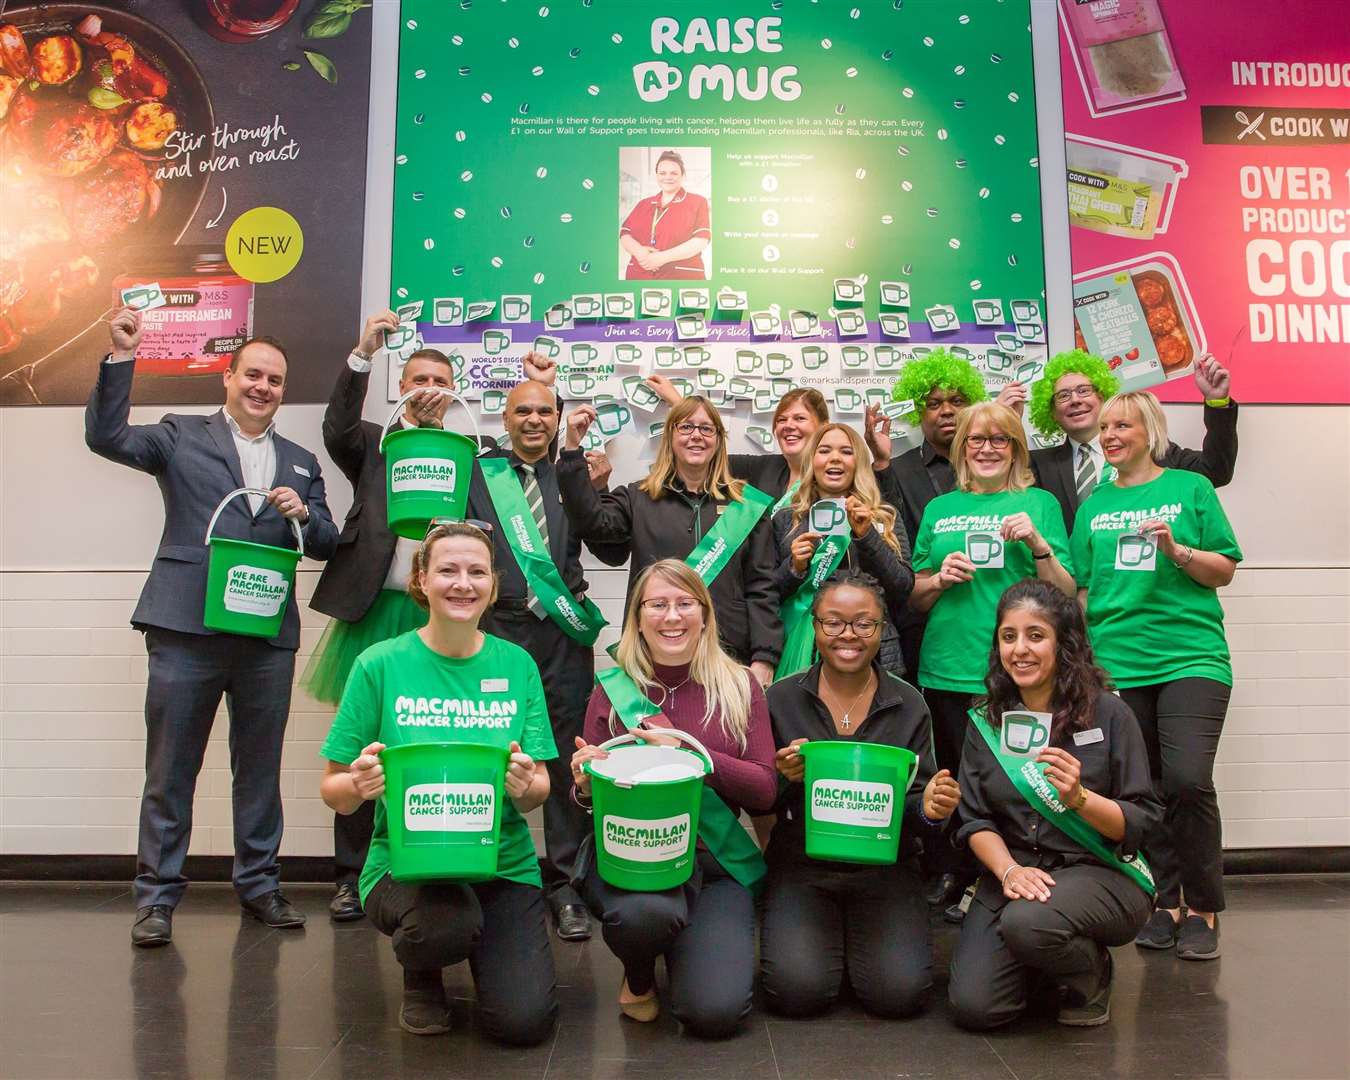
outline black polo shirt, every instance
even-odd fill
[[[821,665],[819,661],[808,670],[777,681],[766,691],[776,747],[781,748],[797,739],[853,741],[907,748],[918,756],[917,772],[905,796],[901,837],[901,859],[919,849],[922,838],[933,828],[919,816],[923,791],[936,770],[929,710],[920,692],[912,686],[873,663],[879,682],[866,718],[847,737],[837,732],[828,708],[819,695]],[[765,857],[771,862],[810,861],[805,853],[805,784],[789,784],[780,778],[780,794],[775,810],[778,816]],[[851,864],[831,864],[832,869],[847,869]]]

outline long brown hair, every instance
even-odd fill
[[[676,427],[687,420],[701,408],[706,412],[717,431],[718,442],[709,465],[706,486],[708,494],[717,501],[741,500],[744,483],[733,478],[730,470],[726,427],[716,407],[703,396],[693,395],[683,399],[671,408],[662,431],[655,460],[649,473],[637,486],[654,501],[663,498],[667,487],[677,475],[673,445]]]
[[[844,432],[853,449],[855,466],[852,484],[846,495],[855,496],[872,511],[872,519],[882,525],[882,536],[885,543],[898,553],[903,549],[895,530],[896,510],[883,501],[871,465],[871,455],[862,436],[850,426],[838,422],[826,424],[815,431],[803,452],[801,484],[791,503],[793,527],[797,526],[807,515],[812,505],[820,499],[831,497],[821,491],[816,481],[813,462],[820,443],[827,433],[838,431]]]

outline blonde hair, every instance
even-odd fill
[[[717,431],[718,442],[710,462],[706,486],[708,494],[716,501],[741,500],[744,483],[733,478],[730,470],[726,427],[717,409],[703,396],[693,395],[683,399],[670,409],[659,441],[656,458],[648,475],[638,484],[638,488],[654,500],[663,499],[667,487],[677,475],[673,444],[676,427],[687,420],[701,408],[706,412]]]
[[[896,510],[883,501],[871,465],[872,457],[862,436],[850,426],[836,422],[823,425],[813,433],[803,453],[801,483],[791,503],[793,527],[797,525],[805,518],[813,504],[820,499],[833,497],[821,491],[815,477],[814,458],[825,435],[833,431],[843,431],[852,447],[854,456],[854,477],[848,494],[856,497],[872,512],[872,520],[881,524],[883,540],[896,552],[902,549],[895,531]]]
[[[1102,422],[1112,408],[1132,408],[1143,427],[1147,436],[1150,455],[1154,462],[1160,464],[1169,446],[1169,437],[1166,419],[1158,399],[1148,391],[1131,391],[1119,393],[1109,398],[1103,405],[1099,415]]]
[[[414,554],[407,587],[407,591],[412,600],[424,610],[429,610],[429,602],[424,589],[423,581],[434,545],[441,540],[458,537],[466,537],[482,543],[487,550],[489,569],[493,577],[493,587],[488,602],[490,608],[498,597],[499,577],[495,569],[495,554],[491,538],[476,526],[463,522],[445,522],[431,527]]]
[[[1027,490],[1035,481],[1030,462],[1030,455],[1022,422],[1012,410],[998,402],[986,401],[969,406],[960,415],[952,444],[954,451],[952,459],[958,490],[969,492],[972,488],[972,478],[965,451],[965,441],[972,427],[979,421],[983,421],[989,426],[1010,437],[1013,454],[1006,490],[1017,493]]]
[[[704,689],[706,706],[702,722],[706,725],[714,716],[718,717],[723,733],[743,750],[746,746],[750,714],[750,672],[726,654],[719,642],[716,615],[708,588],[694,570],[681,560],[663,559],[648,566],[637,576],[615,656],[619,666],[644,689],[661,685],[655,678],[653,658],[640,630],[641,604],[648,583],[656,577],[696,598],[704,611],[704,626],[691,663],[690,678]]]

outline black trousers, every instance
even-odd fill
[[[733,1035],[751,1009],[755,964],[755,914],[752,894],[724,871],[710,854],[700,850],[692,879],[680,888],[656,892],[634,892],[616,888],[603,881],[594,867],[589,842],[583,850],[581,890],[590,910],[601,921],[604,940],[623,965],[630,990],[641,995],[654,985],[656,959],[664,956],[668,975],[671,1013],[692,1033],[708,1039]]]
[[[1150,916],[1151,904],[1148,895],[1121,872],[1102,865],[1082,864],[1049,871],[1055,882],[1049,901],[1009,900],[994,910],[978,895],[965,916],[950,968],[949,997],[958,1025],[977,1031],[1004,1025],[1016,1018],[1026,1009],[1030,977],[1039,971],[1087,997],[1097,989],[1108,961],[1103,947],[1127,945]],[[993,891],[982,882],[982,896]]]
[[[551,620],[541,620],[527,610],[495,609],[484,629],[527,650],[539,667],[558,757],[544,763],[550,776],[550,794],[543,807],[545,855],[539,862],[547,901],[555,913],[561,906],[582,903],[572,884],[580,841],[592,831],[591,817],[570,798],[573,782],[570,766],[576,738],[582,734],[586,707],[594,685],[594,658],[591,650],[563,633]]]
[[[370,891],[365,904],[369,918],[379,931],[391,937],[396,958],[406,971],[436,971],[468,959],[477,994],[476,1017],[482,1031],[495,1040],[514,1045],[535,1045],[551,1033],[558,1013],[555,976],[543,893],[535,886],[499,878],[473,885],[454,882],[400,883],[387,874]]]
[[[1153,871],[1158,889],[1156,903],[1159,908],[1177,909],[1184,900],[1187,906],[1203,912],[1224,911],[1221,820],[1212,771],[1232,689],[1216,680],[1195,677],[1121,690],[1120,695],[1138,719],[1148,749],[1151,775],[1166,810],[1158,830],[1144,840],[1143,849]]]
[[[948,769],[954,778],[958,776],[966,732],[969,722],[968,713],[976,695],[924,687],[922,693],[930,711],[934,753],[938,770]],[[951,839],[960,825],[954,820],[950,829],[930,830],[925,839],[925,863],[930,874],[953,873],[967,881],[975,878],[979,868],[966,848],[954,848]]]
[[[232,808],[235,854],[231,877],[240,899],[250,899],[277,889],[280,883],[279,850],[283,828],[280,771],[282,746],[289,710],[296,652],[271,646],[263,639],[231,634],[195,635],[151,627],[144,631],[149,663],[146,699],[146,774],[139,818],[137,873],[133,888],[136,907],[178,904],[189,881],[182,873],[189,846],[195,788],[217,709],[224,695],[229,715],[228,739],[232,774]]]
[[[356,885],[365,862],[373,829],[374,801],[363,801],[360,807],[351,815],[335,814],[333,827],[334,847],[334,881],[336,885]]]
[[[800,1018],[825,1012],[838,998],[846,974],[862,1007],[881,1017],[902,1017],[918,1011],[925,1005],[932,982],[932,951],[927,908],[916,866],[911,861],[867,869],[843,869],[827,862],[801,861],[771,866],[763,900],[761,939],[762,984],[768,1006],[781,1014]]]

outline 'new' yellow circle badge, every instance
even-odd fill
[[[266,283],[280,279],[293,270],[299,261],[303,250],[303,233],[300,225],[293,216],[280,208],[265,206],[252,209],[239,216],[230,226],[226,238],[226,253],[229,264],[239,276],[256,283]]]

